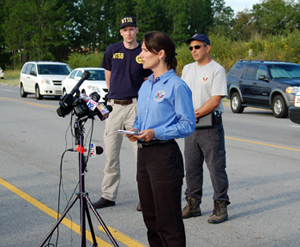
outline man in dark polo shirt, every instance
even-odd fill
[[[105,68],[105,77],[107,85],[109,91],[107,96],[109,105],[113,106],[113,110],[106,121],[106,125],[104,133],[106,164],[104,171],[105,175],[102,184],[102,197],[92,205],[96,208],[101,208],[115,205],[115,201],[117,197],[118,188],[120,181],[120,161],[119,157],[121,145],[123,139],[123,135],[118,133],[118,129],[123,129],[128,130],[132,128],[137,112],[137,98],[140,87],[144,80],[152,73],[151,70],[144,70],[139,55],[141,51],[141,46],[136,40],[136,35],[139,31],[136,25],[136,19],[130,16],[126,16],[120,20],[120,33],[123,38],[122,42],[116,43],[109,46],[105,52],[101,67]],[[136,142],[132,142],[132,146],[134,151],[135,157],[137,157],[137,146]],[[140,210],[139,205],[137,210]]]

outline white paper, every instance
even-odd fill
[[[117,131],[120,133],[124,134],[137,135],[141,135],[138,133],[133,131],[119,130]]]

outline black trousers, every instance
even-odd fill
[[[228,190],[229,184],[226,169],[226,156],[224,135],[224,131],[222,123],[218,124],[214,123],[213,127],[211,128],[196,129],[191,135],[185,138],[185,160],[186,178],[187,188],[185,192],[186,197],[192,197],[197,199],[199,204],[201,203],[203,191],[202,192],[203,180],[203,163],[206,162],[209,171],[212,184],[214,191],[213,200],[218,200],[225,201],[229,204]]]
[[[182,180],[184,175],[182,154],[176,142],[153,145],[152,147],[138,148],[137,177],[138,185],[138,189],[144,222],[148,230],[147,233],[148,241],[151,247],[186,247],[186,242],[184,226],[182,219],[181,204]]]

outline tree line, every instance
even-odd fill
[[[144,33],[148,31],[157,30],[163,31],[170,35],[178,46],[195,33],[203,33],[224,36],[231,41],[248,41],[254,33],[266,36],[270,35],[287,34],[300,27],[300,2],[279,0],[264,0],[259,4],[255,4],[252,9],[246,9],[234,16],[234,12],[230,6],[226,6],[224,0],[183,0],[179,1],[171,0],[88,0],[0,0],[0,67],[18,68],[28,60],[45,60],[66,61],[73,52],[84,54],[104,52],[107,46],[121,40],[119,33],[119,20],[126,15],[131,15],[136,17],[140,31],[137,36],[139,43]]]

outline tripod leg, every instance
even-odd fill
[[[73,201],[67,208],[61,216],[57,221],[53,228],[52,228],[48,234],[45,238],[40,246],[41,247],[43,246],[50,237],[61,222],[68,212],[72,207],[75,203],[77,201],[78,197],[76,197]]]
[[[104,222],[97,211],[95,209],[92,204],[91,200],[89,198],[87,194],[86,196],[86,201],[89,205],[91,209],[95,215],[101,225],[105,231],[108,236],[115,247],[119,247],[119,246],[116,241],[111,234]]]
[[[91,233],[93,239],[93,243],[94,243],[93,247],[97,247],[98,245],[96,240],[94,231],[90,215],[87,205],[86,198],[85,196],[85,202],[84,200],[85,206],[86,214],[88,221]]]

